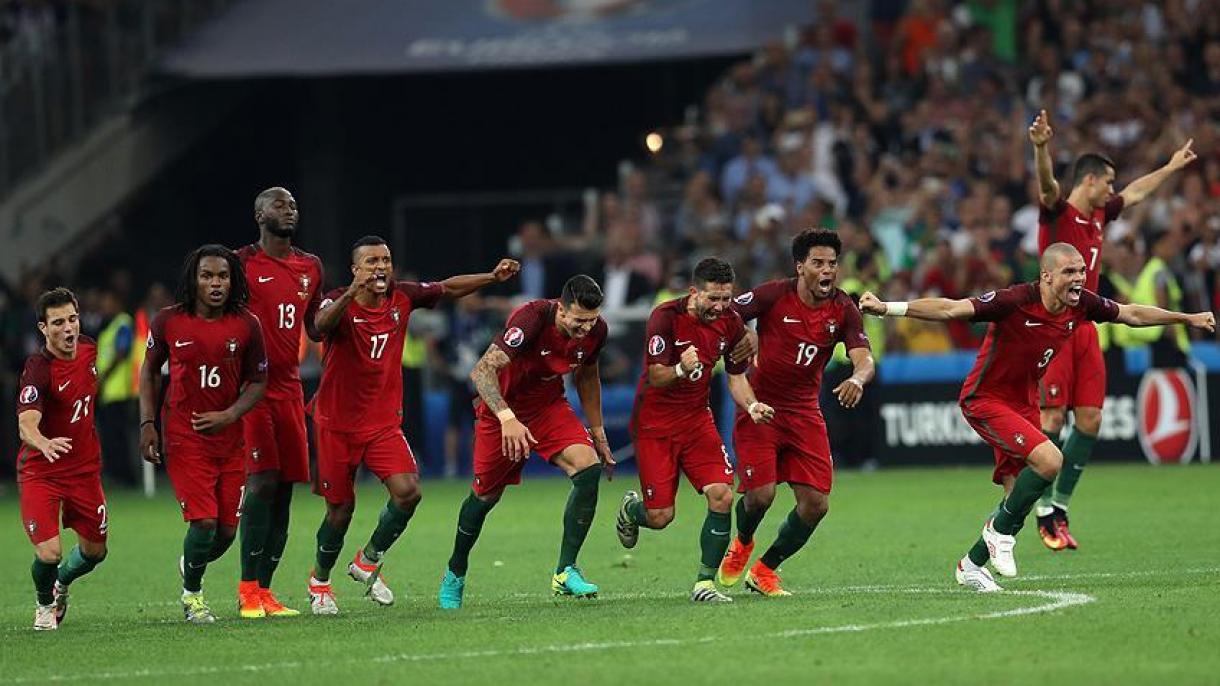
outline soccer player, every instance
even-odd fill
[[[749,360],[732,361],[730,352],[747,333],[743,320],[732,308],[734,273],[731,264],[713,256],[700,261],[694,268],[688,295],[662,303],[652,310],[646,329],[645,367],[638,385],[631,424],[643,497],[635,490],[625,493],[617,518],[617,534],[624,548],[635,547],[641,526],[662,530],[674,519],[679,470],[697,491],[707,497],[708,507],[700,535],[701,559],[690,598],[693,602],[731,602],[731,598],[718,590],[713,580],[730,541],[734,470],[715,425],[709,404],[711,370],[720,358],[725,358],[730,394],[752,423],[769,423],[775,414],[771,406],[758,400],[744,374]]]
[[[775,569],[805,544],[827,512],[833,476],[833,467],[826,427],[819,405],[822,375],[836,344],[842,341],[853,364],[853,374],[832,391],[846,409],[857,406],[865,386],[874,376],[874,363],[860,313],[850,296],[835,286],[842,243],[835,231],[809,229],[799,233],[791,242],[797,277],[770,281],[734,298],[734,308],[745,321],[758,320],[759,354],[750,380],[759,400],[775,408],[778,417],[770,423],[757,423],[739,410],[733,434],[740,491],[746,495],[736,502],[737,533],[720,565],[717,580],[724,587],[734,586],[744,573],[746,587],[769,597],[787,596]],[[754,534],[774,499],[776,482],[789,483],[797,503],[780,528],[777,540],[746,573],[746,568],[754,547]]]
[[[1035,393],[1038,379],[1083,322],[1116,321],[1135,327],[1181,323],[1214,332],[1215,318],[1211,312],[1185,314],[1142,305],[1118,304],[1085,289],[1087,263],[1076,248],[1066,243],[1053,243],[1042,252],[1040,280],[966,299],[925,298],[907,302],[880,302],[871,292],[861,296],[860,307],[867,314],[901,316],[937,321],[956,319],[989,322],[988,331],[975,363],[962,388],[958,401],[965,418],[978,435],[995,450],[994,483],[1002,485],[1006,496],[982,528],[982,535],[955,567],[956,582],[980,592],[1001,590],[985,566],[989,559],[993,568],[1004,577],[1016,577],[1017,569],[1013,553],[1015,536],[1037,500],[1059,473],[1064,457],[1041,430]]]
[[[459,508],[454,547],[439,588],[438,603],[443,610],[461,608],[470,553],[488,515],[509,485],[519,484],[525,461],[533,451],[563,471],[573,483],[563,516],[563,535],[551,587],[556,595],[590,598],[598,594],[598,586],[586,580],[576,561],[595,514],[600,477],[604,468],[611,477],[614,463],[605,432],[601,408],[601,388],[598,357],[607,337],[607,325],[598,315],[604,297],[596,281],[585,275],[576,275],[564,283],[559,300],[533,300],[510,312],[504,330],[477,362],[470,375],[481,398],[477,401],[474,446],[474,475],[471,492]],[[564,396],[563,375],[570,373],[590,429],[586,429]]]
[[[355,505],[354,478],[361,463],[381,480],[390,494],[372,535],[347,568],[350,578],[365,585],[366,595],[382,606],[392,605],[394,598],[381,573],[385,553],[404,531],[421,498],[416,460],[401,428],[403,399],[401,361],[409,317],[414,309],[434,307],[442,297],[460,298],[486,286],[512,278],[520,269],[518,262],[503,258],[490,273],[454,276],[437,283],[395,282],[391,253],[383,238],[367,235],[352,246],[352,284],[345,290],[334,290],[325,297],[314,321],[325,342],[322,380],[309,408],[314,418],[318,465],[314,488],[326,501],[326,513],[317,532],[316,563],[308,584],[312,612],[321,616],[339,613],[329,576],[341,551]]]
[[[188,527],[178,568],[183,578],[182,608],[187,621],[202,624],[216,621],[202,594],[202,578],[208,564],[224,554],[236,536],[244,479],[241,418],[262,398],[266,385],[267,360],[259,321],[247,308],[249,293],[240,258],[224,246],[209,243],[188,254],[178,286],[176,304],[158,312],[151,322],[145,359],[140,372],[140,450],[145,460],[158,465],[165,455],[168,473]],[[162,408],[158,407],[162,364],[169,362],[169,388]],[[156,416],[161,409],[160,434]]]
[[[80,334],[79,308],[75,295],[65,287],[44,292],[36,303],[39,330],[45,338],[45,347],[27,358],[21,379],[17,411],[21,443],[16,461],[22,523],[36,551],[31,570],[37,598],[34,630],[55,630],[67,614],[69,584],[93,570],[105,558],[108,523],[106,504],[101,482],[101,450],[92,409],[97,391],[96,342]],[[79,541],[63,562],[59,530],[61,510],[64,526],[75,530]]]
[[[1118,217],[1122,210],[1142,202],[1172,175],[1195,160],[1189,139],[1164,166],[1128,184],[1119,194],[1114,193],[1115,164],[1103,155],[1089,152],[1077,158],[1072,176],[1072,188],[1066,199],[1061,198],[1048,143],[1053,134],[1046,111],[1039,112],[1028,133],[1034,147],[1035,167],[1040,197],[1039,248],[1042,252],[1052,243],[1065,242],[1074,246],[1086,260],[1086,289],[1097,292],[1105,225]],[[1062,448],[1065,465],[1052,488],[1048,488],[1037,507],[1038,527],[1042,541],[1050,550],[1075,549],[1079,546],[1069,530],[1067,512],[1070,498],[1095,445],[1100,428],[1106,384],[1106,371],[1095,325],[1084,320],[1071,336],[1067,353],[1056,356],[1046,370],[1040,389],[1041,428],[1056,444],[1066,420],[1066,409],[1073,409],[1073,427]]]
[[[303,331],[312,340],[322,340],[313,321],[319,307],[323,270],[319,258],[292,246],[299,215],[296,201],[288,190],[277,186],[260,192],[254,201],[254,218],[260,230],[260,241],[236,251],[245,270],[250,297],[249,308],[260,320],[269,363],[265,398],[243,417],[246,480],[241,519],[241,574],[238,592],[239,613],[242,618],[298,616],[299,612],[280,603],[270,586],[287,540],[293,484],[310,482],[303,395],[299,372],[299,347]]]

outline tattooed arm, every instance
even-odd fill
[[[511,363],[511,358],[493,342],[471,371],[470,377],[485,405],[499,420],[501,425],[502,451],[511,461],[519,461],[528,457],[532,445],[536,445],[538,441],[533,437],[529,430],[515,415],[502,396],[499,381],[499,372]]]

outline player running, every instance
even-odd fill
[[[367,235],[352,246],[352,285],[327,295],[314,321],[325,342],[322,379],[309,408],[314,419],[318,466],[314,490],[325,498],[327,511],[317,532],[316,564],[308,585],[312,614],[331,615],[339,613],[329,576],[341,552],[355,505],[354,478],[361,463],[381,480],[390,494],[372,535],[347,568],[349,576],[365,586],[366,593],[374,602],[387,607],[395,600],[381,573],[384,555],[406,528],[421,498],[416,460],[401,428],[403,396],[401,362],[410,312],[416,309],[433,307],[443,298],[460,298],[491,284],[508,280],[520,270],[517,261],[503,259],[492,272],[451,277],[438,283],[395,282],[391,251],[381,237]]]
[[[758,320],[759,351],[756,368],[749,377],[759,399],[776,409],[777,418],[769,423],[757,423],[739,410],[733,434],[740,491],[746,495],[736,502],[737,533],[722,561],[716,578],[722,586],[733,587],[745,571],[745,585],[768,597],[787,596],[775,569],[802,548],[827,513],[834,470],[825,423],[819,405],[822,375],[836,344],[842,341],[853,364],[853,375],[832,390],[844,408],[854,408],[874,375],[874,362],[859,310],[847,294],[834,286],[842,244],[835,231],[808,229],[798,234],[791,242],[797,277],[764,283],[734,299],[734,308],[745,321]],[[780,528],[776,541],[746,573],[754,545],[754,534],[773,501],[777,482],[790,484],[797,503]]]
[[[165,455],[167,470],[188,527],[178,568],[183,580],[182,606],[187,622],[212,623],[216,618],[204,599],[201,584],[207,565],[224,554],[236,536],[244,479],[241,418],[262,398],[266,385],[267,359],[258,319],[247,308],[249,293],[243,267],[237,255],[223,245],[209,244],[196,249],[187,258],[178,287],[176,304],[157,313],[151,322],[145,359],[140,372],[140,448],[143,459],[158,465]],[[169,387],[163,407],[159,407],[162,364],[169,363]],[[160,434],[156,416],[161,410]]]
[[[657,305],[647,321],[645,367],[638,386],[631,424],[643,496],[632,490],[624,495],[617,518],[617,533],[624,548],[635,547],[641,526],[660,531],[674,519],[679,469],[695,489],[706,497],[709,505],[700,536],[701,560],[690,598],[693,602],[729,602],[733,599],[718,590],[713,580],[730,541],[734,472],[708,406],[712,369],[720,358],[725,358],[730,394],[751,423],[769,423],[776,412],[768,404],[758,401],[744,373],[749,360],[732,361],[730,351],[746,336],[746,326],[731,304],[735,276],[731,264],[714,256],[700,261],[694,269],[689,295]]]
[[[33,629],[56,630],[67,614],[70,583],[94,569],[105,558],[108,523],[106,504],[101,482],[101,451],[93,414],[93,402],[97,394],[96,342],[80,335],[79,308],[75,295],[64,287],[44,292],[36,302],[37,326],[45,338],[45,347],[27,358],[21,378],[17,412],[21,444],[17,457],[17,475],[22,523],[36,551],[31,569],[37,598]],[[63,561],[59,529],[61,510],[64,526],[77,532],[78,542]]]
[[[1060,349],[1068,345],[1075,330],[1085,322],[1117,321],[1135,327],[1181,323],[1214,332],[1215,318],[1211,312],[1184,314],[1150,306],[1116,303],[1085,289],[1086,262],[1077,249],[1066,243],[1053,243],[1042,252],[1040,280],[962,300],[928,298],[905,302],[882,302],[869,292],[860,297],[861,310],[874,315],[908,316],[929,320],[964,319],[991,323],[975,364],[962,388],[958,401],[964,417],[979,436],[995,450],[994,483],[1003,485],[1005,497],[983,527],[981,537],[955,567],[956,582],[980,592],[1001,590],[985,566],[988,561],[1001,576],[1016,577],[1017,569],[1013,553],[1015,537],[1036,501],[1059,473],[1064,459],[1059,450],[1041,431],[1036,396],[1036,383]]]
[[[1099,153],[1086,153],[1076,160],[1072,176],[1072,188],[1066,199],[1061,197],[1048,144],[1053,134],[1046,111],[1040,112],[1028,131],[1034,147],[1035,167],[1040,197],[1039,252],[1054,242],[1066,242],[1076,248],[1086,261],[1086,289],[1097,292],[1105,225],[1118,217],[1122,210],[1140,203],[1176,171],[1192,163],[1196,157],[1190,140],[1177,150],[1166,165],[1128,184],[1118,195],[1112,190],[1116,172],[1114,162]],[[1073,428],[1062,448],[1065,464],[1053,488],[1046,491],[1036,509],[1041,541],[1051,550],[1076,549],[1079,545],[1069,530],[1067,512],[1069,500],[1098,439],[1106,386],[1106,371],[1095,325],[1085,320],[1070,337],[1066,354],[1056,355],[1047,369],[1040,385],[1041,427],[1056,445],[1066,419],[1066,409],[1073,409]]]
[[[489,347],[470,374],[480,396],[476,408],[473,487],[459,510],[454,547],[437,596],[441,609],[457,609],[462,606],[470,553],[479,536],[485,520],[509,485],[519,484],[524,463],[533,451],[568,475],[573,485],[564,510],[560,553],[550,587],[557,596],[596,597],[599,587],[585,579],[576,561],[595,515],[600,477],[604,466],[609,479],[614,465],[602,418],[599,355],[607,336],[607,325],[598,314],[604,297],[598,284],[589,276],[577,275],[565,282],[559,300],[536,300],[525,303],[510,313],[503,332]],[[564,396],[563,375],[570,373],[590,429],[586,428]]]
[[[299,353],[302,331],[313,341],[322,340],[313,322],[319,306],[323,271],[319,258],[292,245],[299,216],[296,201],[286,188],[274,187],[263,191],[255,198],[254,213],[261,240],[236,251],[245,269],[250,298],[249,309],[260,319],[269,365],[265,398],[243,417],[246,480],[241,521],[241,573],[238,591],[239,616],[246,618],[298,616],[299,612],[280,603],[270,586],[287,541],[293,484],[310,482],[303,395],[299,372]]]

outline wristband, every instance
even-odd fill
[[[139,425],[141,429],[144,425],[155,424],[155,420],[149,419],[151,420],[145,420],[141,421]]]
[[[506,408],[496,412],[496,417],[503,423],[516,418],[514,412],[510,408]]]
[[[759,401],[755,400],[748,405],[747,409],[747,413],[751,415],[753,414],[755,408],[759,403]]]
[[[687,374],[686,370],[682,366],[680,362],[673,367],[678,378],[685,378]]]
[[[909,303],[906,301],[895,301],[893,302],[886,302],[887,310],[886,308],[885,316],[905,316],[908,310]]]

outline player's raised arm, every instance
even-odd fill
[[[520,272],[520,264],[515,260],[505,258],[501,260],[491,272],[476,274],[462,275],[450,277],[441,282],[444,288],[444,296],[452,299],[461,298],[489,285],[506,281]]]
[[[322,302],[314,317],[314,331],[321,339],[337,326],[348,306],[357,296],[362,291],[371,289],[377,277],[375,270],[355,265],[353,272],[353,280],[347,289],[337,298],[330,298]]]
[[[1215,315],[1211,312],[1201,312],[1190,314],[1166,310],[1155,306],[1134,304],[1119,304],[1116,321],[1132,327],[1144,327],[1161,325],[1182,324],[1211,332],[1215,332]]]
[[[1169,162],[1160,168],[1137,179],[1126,186],[1119,194],[1123,198],[1124,208],[1137,204],[1153,193],[1157,188],[1175,172],[1189,165],[1196,159],[1197,155],[1191,148],[1194,140],[1190,139],[1174,153]]]
[[[923,298],[905,302],[883,302],[870,292],[865,292],[860,299],[860,309],[863,313],[878,316],[904,316],[933,321],[944,321],[960,319],[969,319],[975,315],[975,307],[970,299]]]
[[[602,410],[602,401],[599,362],[595,359],[576,368],[572,373],[572,380],[579,396],[583,412],[587,421],[597,454],[602,463],[608,481],[613,479],[613,471],[616,464],[606,435]]]
[[[1051,207],[1060,198],[1060,187],[1054,176],[1053,163],[1049,149],[1049,141],[1053,134],[1046,111],[1042,109],[1029,128],[1029,137],[1034,146],[1035,174],[1038,185],[1040,203],[1045,207]]]

